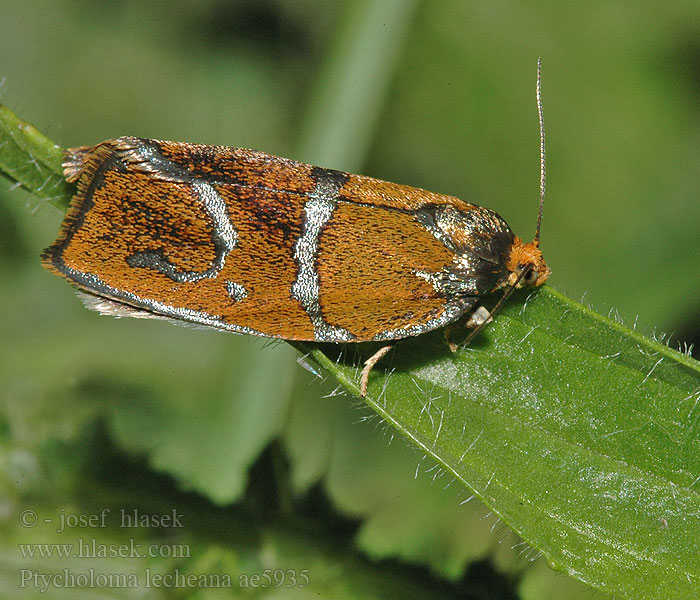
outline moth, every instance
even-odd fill
[[[376,341],[389,342],[441,328],[470,313],[474,334],[490,320],[490,312],[476,305],[487,294],[543,284],[551,273],[538,246],[544,194],[544,143],[538,66],[538,104],[541,128],[541,198],[534,241],[525,244],[496,212],[448,195],[311,165],[248,149],[123,137],[68,150],[63,164],[66,179],[78,186],[55,242],[42,253],[43,265],[87,294],[88,306],[104,314],[175,319],[239,333],[291,340],[344,343]],[[388,343],[365,363],[360,394],[366,394],[370,369],[391,347]]]

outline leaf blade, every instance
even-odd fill
[[[700,573],[700,496],[696,490],[700,473],[696,412],[700,397],[700,369],[694,360],[594,312],[547,287],[523,302],[512,301],[478,340],[452,357],[437,335],[408,341],[396,350],[391,375],[372,374],[367,404],[492,508],[505,522],[545,556],[553,567],[609,593],[648,598],[693,597]],[[343,370],[342,378],[351,389],[356,389],[357,367],[316,356],[327,369]]]

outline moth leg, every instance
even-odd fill
[[[485,324],[493,321],[491,313],[483,306],[478,306],[473,312],[466,323],[466,327],[474,330],[467,338],[464,343],[468,344],[477,332],[476,330],[482,328]],[[453,353],[457,351],[459,345],[450,338],[454,325],[449,325],[444,328],[444,334],[445,340],[448,346]]]
[[[493,322],[492,314],[494,313],[488,311],[485,307],[479,306],[471,315],[466,325],[472,329],[471,333],[465,339],[464,344],[468,345],[475,336],[489,323]]]
[[[480,305],[471,315],[469,319],[465,325],[469,328],[475,328],[483,326],[485,324],[493,321],[491,314],[485,307]]]
[[[454,328],[454,325],[449,325],[444,328],[444,336],[445,340],[451,352],[454,353],[458,350],[458,344],[451,339],[451,334]]]
[[[369,376],[370,372],[376,363],[390,351],[393,347],[393,345],[388,345],[382,347],[365,361],[361,374],[360,389],[360,396],[364,398],[366,396]]]

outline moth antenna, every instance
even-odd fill
[[[541,57],[539,57],[537,63],[536,97],[539,121],[540,139],[540,198],[537,222],[535,235],[532,243],[537,247],[539,246],[539,240],[546,185],[546,158],[545,135],[544,121],[541,94]],[[479,333],[499,310],[504,303],[517,287],[518,283],[524,278],[531,269],[531,266],[522,270],[513,284],[508,287],[504,292],[502,296],[491,311],[489,317],[477,326],[467,337],[464,342],[467,346],[473,338]]]
[[[539,247],[540,230],[542,218],[546,184],[546,159],[545,136],[545,132],[541,92],[541,56],[537,63],[537,72],[536,95],[539,122],[540,138],[540,199],[536,229],[533,244]]]

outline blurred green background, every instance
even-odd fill
[[[458,0],[252,0],[128,1],[0,0],[0,100],[63,146],[85,145],[121,135],[243,146],[451,194],[495,209],[527,240],[534,234],[539,180],[539,144],[534,93],[537,56],[543,56],[543,87],[548,150],[548,184],[541,245],[553,272],[550,285],[649,334],[672,333],[672,344],[697,340],[700,327],[700,3],[696,1],[642,2],[465,2]],[[590,590],[554,572],[474,501],[463,506],[450,484],[361,408],[295,363],[295,353],[285,345],[160,323],[111,319],[84,310],[67,284],[40,268],[38,253],[53,240],[62,217],[60,211],[0,180],[0,353],[0,593],[3,597],[110,598],[344,597],[589,598]],[[102,573],[135,573],[143,583],[145,571],[234,574],[230,589],[145,587],[129,589],[53,589],[47,597],[33,582],[19,588],[22,572],[83,572],[92,567]],[[80,536],[108,544],[136,538],[144,543],[188,545],[189,556],[87,559],[27,558],[16,544],[73,542]],[[55,532],[59,515],[95,513],[106,507],[183,513],[185,527],[125,530],[113,518],[106,528]],[[261,573],[267,568],[311,572],[308,588],[239,588],[239,576]],[[36,527],[21,526],[17,515],[33,509],[41,521]]]

